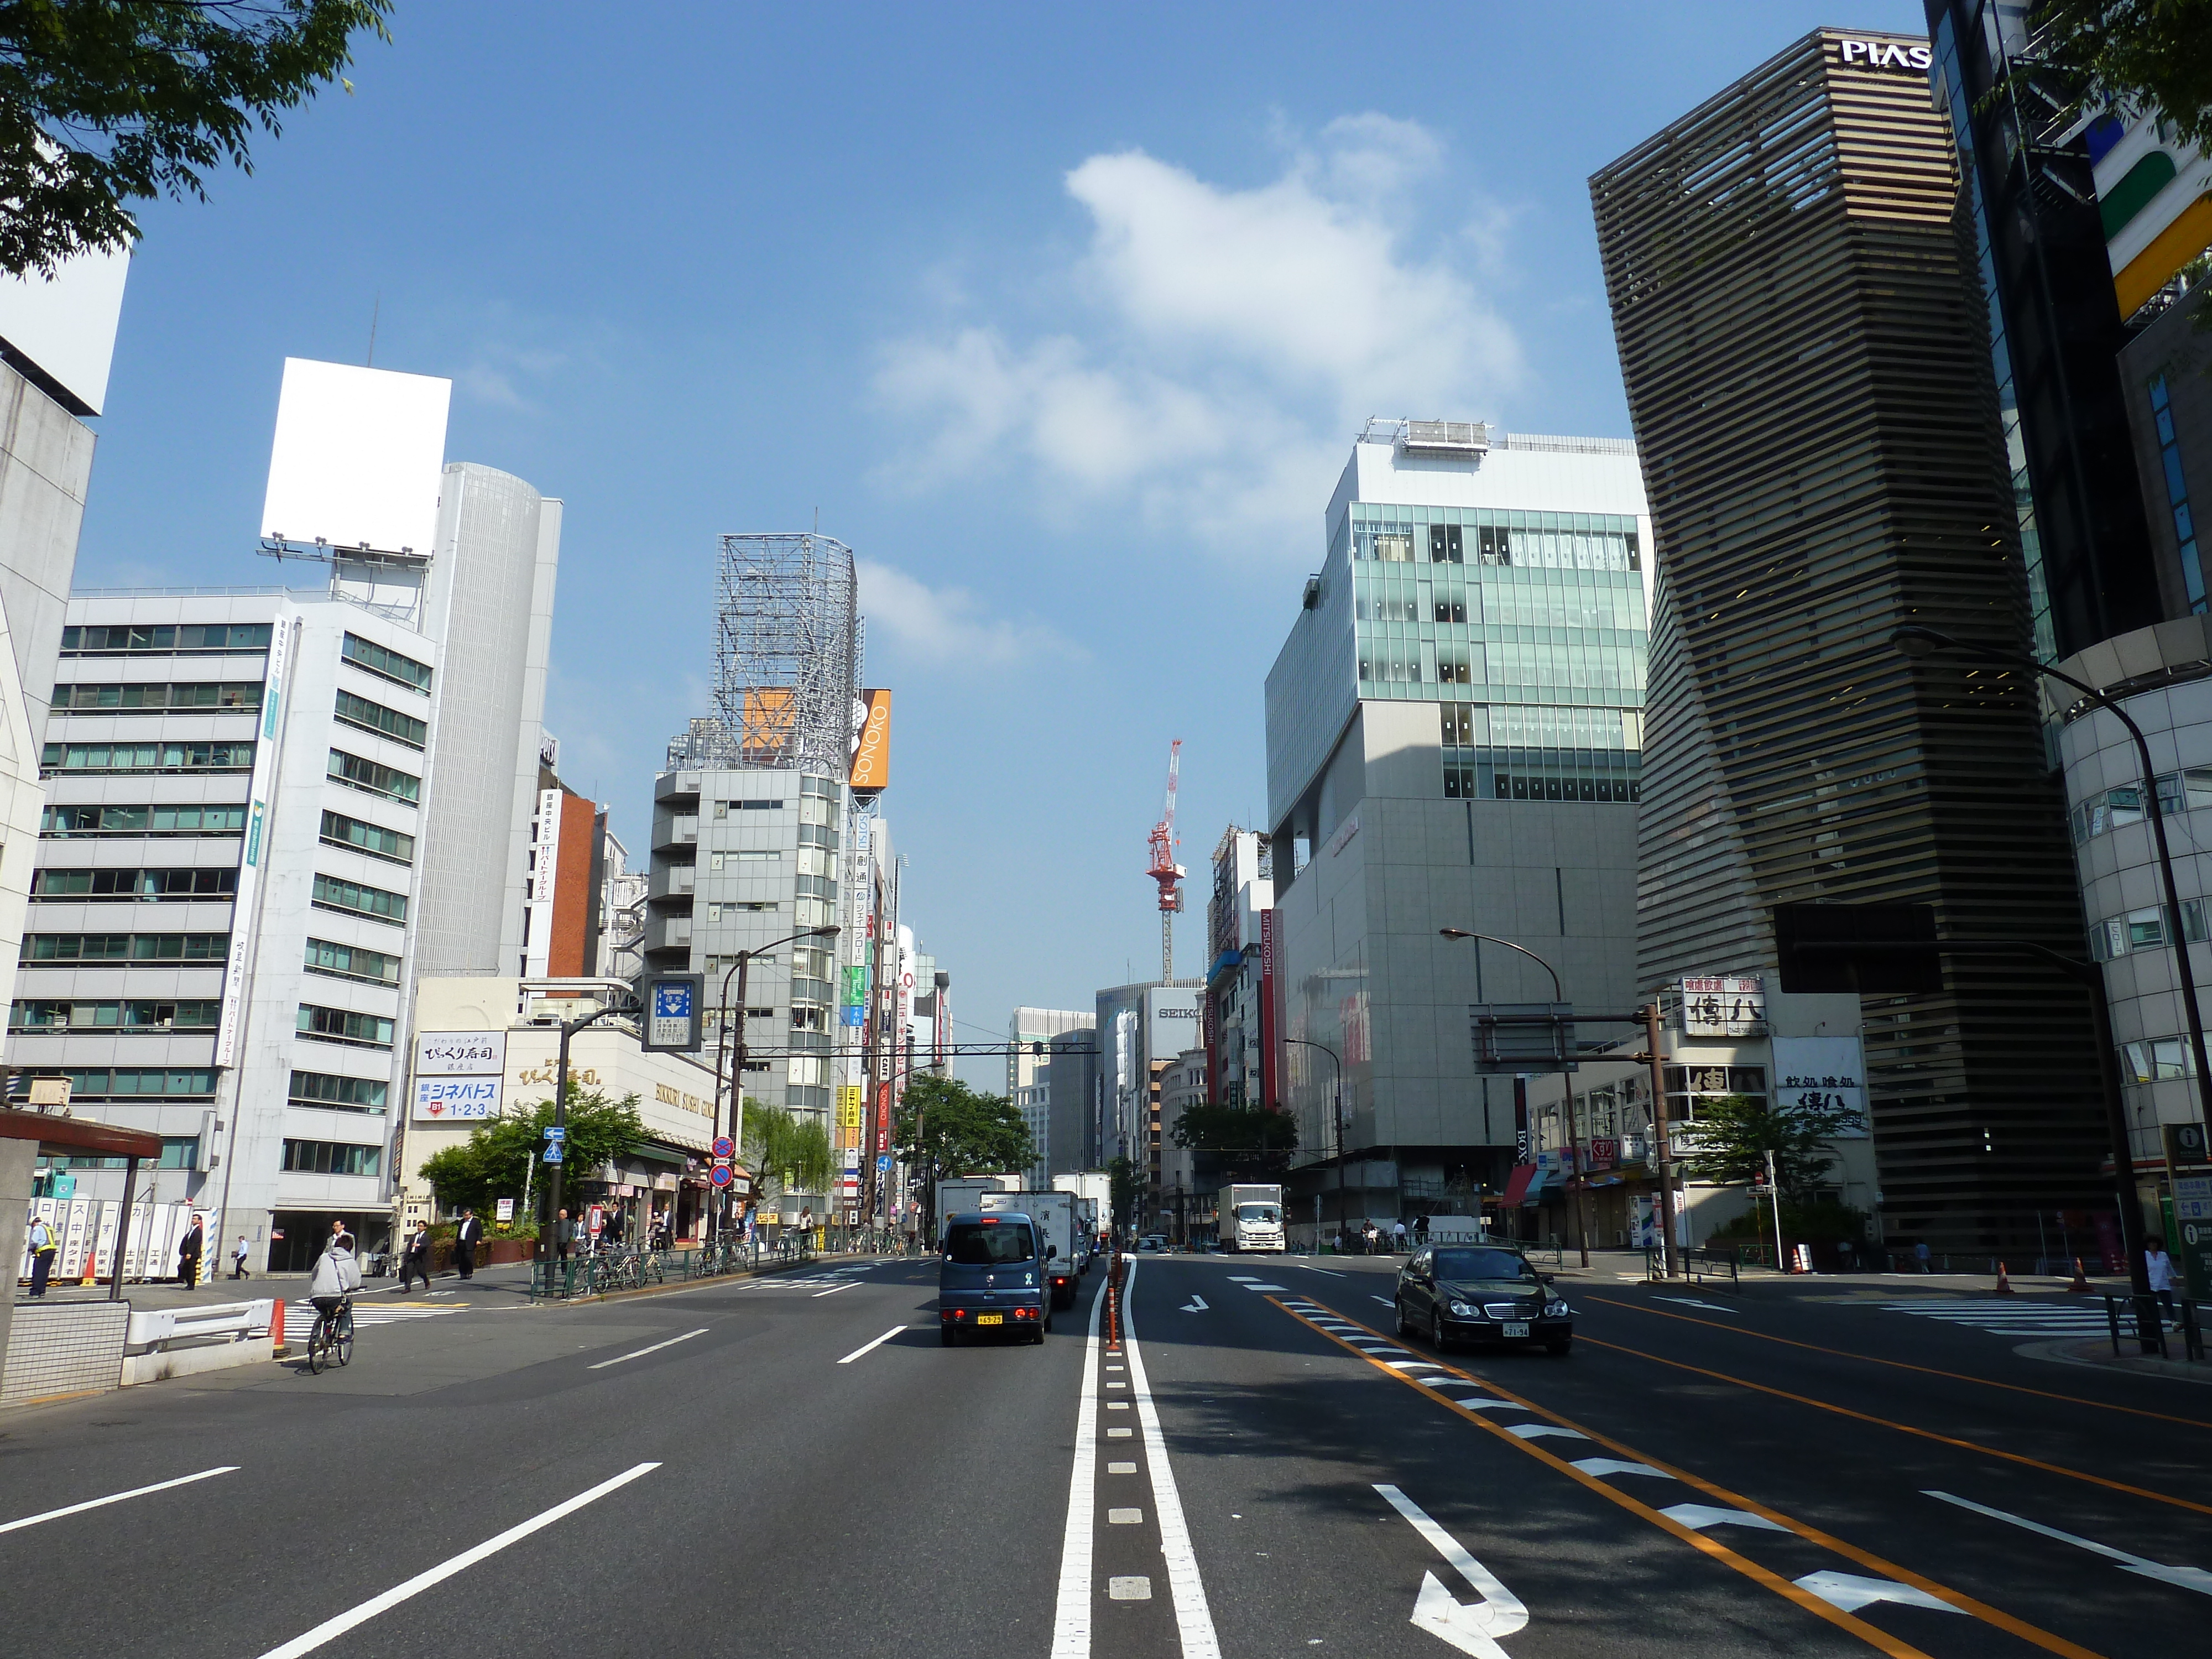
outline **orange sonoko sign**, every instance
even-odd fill
[[[889,728],[892,693],[888,690],[872,690],[861,692],[862,713],[855,743],[849,785],[856,792],[878,791],[887,787],[889,780]]]

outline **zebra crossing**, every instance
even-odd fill
[[[466,1310],[471,1304],[464,1303],[437,1305],[376,1304],[356,1300],[354,1305],[354,1322],[356,1328],[400,1322],[438,1317]],[[314,1316],[313,1306],[309,1303],[304,1310],[310,1323]]]
[[[2031,1302],[2014,1299],[1928,1297],[1887,1302],[1880,1305],[1886,1310],[1982,1330],[1997,1335],[2051,1339],[2106,1336],[2110,1329],[2102,1300],[2084,1300],[2064,1303]]]

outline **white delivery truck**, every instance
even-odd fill
[[[934,1214],[937,1241],[942,1243],[947,1219],[951,1214],[976,1212],[983,1207],[980,1200],[983,1194],[1019,1189],[1023,1182],[1020,1176],[1014,1175],[985,1175],[942,1179],[936,1183],[936,1206]]]
[[[1241,1253],[1283,1253],[1286,1250],[1281,1186],[1240,1183],[1224,1188],[1218,1194],[1217,1213],[1218,1239],[1224,1251]]]
[[[1055,1308],[1072,1305],[1083,1270],[1076,1197],[1065,1192],[1016,1191],[982,1192],[977,1206],[982,1213],[1019,1213],[1028,1215],[1036,1226],[1040,1249],[1049,1251],[1045,1262],[1045,1274]]]
[[[1090,1234],[1087,1242],[1086,1259],[1103,1253],[1110,1227],[1111,1198],[1110,1176],[1104,1170],[1057,1173],[1050,1181],[1054,1190],[1071,1194],[1087,1202]]]

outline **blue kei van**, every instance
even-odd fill
[[[1051,1324],[1051,1302],[1045,1268],[1047,1261],[1058,1253],[1053,1246],[1039,1247],[1040,1231],[1030,1216],[1021,1212],[957,1213],[947,1218],[941,1251],[939,1300],[941,1340],[945,1346],[955,1346],[964,1331],[994,1335],[1018,1334],[1024,1340],[1041,1345]]]

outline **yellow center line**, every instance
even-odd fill
[[[1741,1510],[1755,1515],[1883,1576],[1929,1594],[1964,1613],[2067,1659],[2102,1659],[2095,1653],[1739,1494],[1595,1431],[1513,1393],[1501,1384],[1439,1362],[1432,1367],[1476,1385],[1628,1461],[1640,1462]],[[1270,1295],[1266,1299],[1386,1376],[1405,1383],[1496,1437],[1547,1464],[1610,1501],[1673,1534],[1897,1659],[1928,1659],[1917,1650],[1584,1471],[1364,1352]],[[1332,1309],[1331,1313],[1382,1340],[1380,1334]]]
[[[2065,1395],[1981,1377],[1813,1344],[1745,1328],[1739,1325],[1644,1307],[1638,1304],[1584,1292],[1579,1299],[1604,1304],[1669,1319],[1674,1319],[1819,1353],[1932,1375],[2071,1405],[2085,1406],[2197,1428],[2212,1428],[2212,1423],[2086,1398]]]
[[[1583,1335],[1577,1340],[1589,1346],[1608,1349],[1856,1420],[1947,1445],[2203,1514],[2212,1515],[2212,1506],[1960,1438],[1948,1436],[1677,1360]]]

